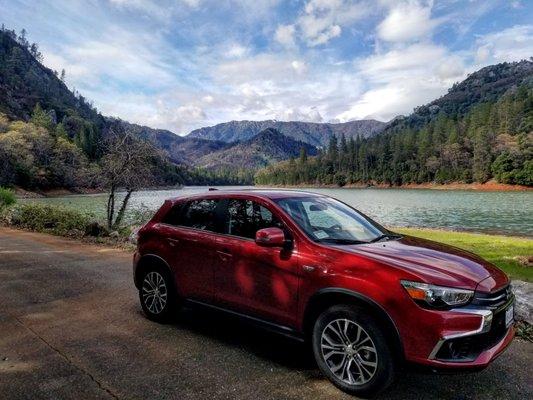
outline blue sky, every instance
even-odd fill
[[[336,122],[367,118],[386,121],[397,115],[410,113],[415,106],[425,103],[445,93],[450,86],[481,67],[499,62],[519,60],[533,56],[533,1],[479,0],[419,1],[415,0],[357,0],[104,0],[66,1],[0,0],[0,22],[15,30],[26,29],[30,40],[39,43],[46,65],[59,71],[65,67],[68,87],[75,88],[105,114],[184,135],[195,128],[231,120],[260,120],[267,119]]]

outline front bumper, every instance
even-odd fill
[[[515,330],[514,326],[510,326],[501,340],[492,347],[481,351],[475,358],[468,361],[444,361],[436,359],[429,359],[425,362],[421,363],[440,369],[481,369],[486,367],[504,351],[511,343],[515,335]]]
[[[409,341],[406,358],[410,361],[438,369],[480,369],[485,367],[508,347],[516,333],[513,324],[506,319],[506,314],[510,315],[514,304],[514,297],[512,293],[503,303],[493,307],[487,307],[476,304],[467,307],[438,312],[427,310],[420,310],[425,316],[420,315],[418,321],[431,320],[431,324],[426,322],[424,330],[429,334],[422,342],[416,339]],[[420,346],[414,347],[417,342]]]

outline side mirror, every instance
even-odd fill
[[[276,227],[267,228],[261,229],[256,232],[255,241],[257,245],[265,247],[283,247],[285,244],[285,235],[282,229]]]

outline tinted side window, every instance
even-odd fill
[[[225,233],[232,235],[253,239],[255,238],[255,235],[258,230],[269,227],[281,227],[282,225],[280,221],[266,208],[253,201],[247,200],[239,200],[235,199],[228,202],[227,219]]]
[[[182,204],[175,204],[164,217],[162,222],[166,224],[177,226],[180,225],[181,218],[180,218],[183,206]]]
[[[216,210],[219,200],[211,199],[206,199],[202,200],[198,200],[192,201],[187,205],[180,219],[180,225],[193,228],[212,231],[216,231]]]

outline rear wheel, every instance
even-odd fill
[[[142,308],[146,316],[151,320],[158,322],[168,322],[175,314],[178,300],[172,279],[167,269],[156,266],[147,269],[143,275],[139,292],[139,296]]]
[[[336,305],[323,312],[316,321],[313,330],[312,341],[314,356],[321,371],[340,389],[351,394],[362,396],[373,396],[386,388],[392,383],[395,373],[395,364],[391,350],[379,326],[373,318],[357,307],[349,305]]]

